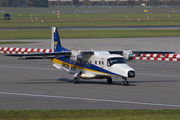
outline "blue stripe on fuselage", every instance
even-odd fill
[[[72,61],[71,62],[70,57],[60,56],[59,58],[55,58],[66,63],[76,66],[84,68],[93,70],[94,72],[98,71],[96,72],[101,72],[107,74],[118,76],[122,76],[123,75],[119,75],[115,73],[109,71],[102,68],[89,63],[85,63],[85,61],[77,62]]]

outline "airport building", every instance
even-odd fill
[[[77,5],[94,6],[98,6],[102,5],[107,6],[173,6],[180,5],[180,0],[48,0],[49,5]]]

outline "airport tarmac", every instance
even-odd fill
[[[73,83],[73,75],[69,74],[62,70],[58,70],[52,66],[51,60],[18,60],[18,58],[12,57],[6,57],[0,54],[0,69],[1,73],[0,80],[0,110],[14,110],[19,109],[23,110],[42,109],[71,109],[75,110],[80,109],[180,109],[180,96],[179,98],[180,90],[180,74],[179,76],[180,68],[180,62],[152,61],[146,61],[136,60],[128,62],[127,63],[136,70],[136,77],[129,79],[130,85],[128,86],[122,86],[121,83],[124,80],[120,78],[113,78],[113,83],[109,85],[105,79],[101,79],[81,80],[78,85]],[[62,39],[62,46],[70,48],[75,48],[80,47],[80,49],[86,48],[96,50],[120,50],[126,46],[133,46],[138,49],[145,50],[174,51],[180,54],[179,44],[180,42],[179,37],[153,37],[151,38],[118,38],[96,39]],[[46,48],[50,48],[51,39],[40,40],[23,40],[26,41],[34,41],[38,43],[30,44],[2,45],[0,46],[15,47]]]

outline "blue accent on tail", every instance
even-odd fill
[[[67,49],[62,47],[61,44],[59,36],[57,29],[56,27],[54,34],[54,52],[63,51],[70,51]]]

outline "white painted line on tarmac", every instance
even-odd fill
[[[105,102],[120,103],[132,104],[145,105],[156,106],[169,107],[173,107],[180,108],[180,105],[163,104],[151,103],[138,102],[128,101],[111,100],[101,99],[87,98],[73,97],[59,96],[43,95],[34,94],[18,93],[14,93],[4,92],[0,92],[0,94],[13,95],[25,96],[38,97],[54,98],[66,99],[77,100],[85,100],[96,101]]]

